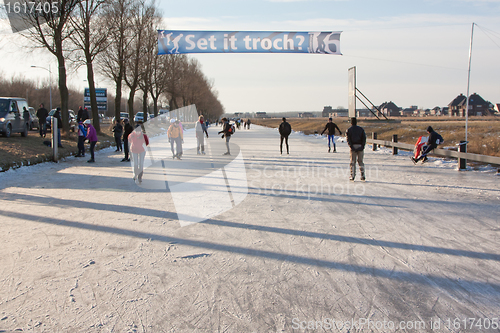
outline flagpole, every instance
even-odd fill
[[[473,21],[472,26],[469,54],[468,73],[467,87],[466,102],[466,108],[465,115],[466,119],[465,132],[465,144],[467,144],[468,138],[468,124],[469,104],[469,99],[470,99],[469,95],[470,83],[471,63],[472,53],[473,39],[474,27],[475,23]]]

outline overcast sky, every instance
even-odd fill
[[[221,101],[228,112],[283,111],[321,111],[325,105],[347,107],[347,68],[357,66],[357,87],[376,105],[391,100],[401,107],[415,105],[425,108],[445,106],[459,94],[466,92],[469,50],[472,22],[475,22],[470,93],[478,92],[484,99],[500,104],[500,0],[423,0],[419,1],[395,0],[310,0],[163,0],[158,2],[165,20],[162,29],[192,30],[319,31],[341,31],[340,47],[343,55],[285,54],[193,54],[200,62],[207,77],[213,80]],[[2,61],[0,68],[4,73],[18,72],[27,75],[41,75],[45,73],[32,74],[31,65],[45,65],[47,61],[31,53],[20,55],[5,47],[12,37],[3,31],[0,52],[10,62]],[[85,74],[72,75],[74,85],[83,89]],[[112,84],[97,80],[101,86],[113,89]]]

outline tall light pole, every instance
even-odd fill
[[[43,67],[31,65],[33,66],[30,67],[34,68],[38,68],[46,70],[49,72],[49,85],[50,103],[50,109],[48,110],[52,110],[52,93],[51,86],[52,82],[51,77],[52,74],[50,68],[50,63],[48,69]]]

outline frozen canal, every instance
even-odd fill
[[[437,160],[415,167],[407,157],[366,150],[367,182],[348,182],[349,153],[346,143],[339,143],[336,154],[328,153],[325,141],[294,134],[290,137],[290,156],[280,156],[278,131],[255,126],[250,130],[237,131],[231,141],[232,157],[222,157],[225,147],[217,132],[221,128],[211,128],[207,156],[196,155],[193,132],[186,131],[183,161],[172,160],[166,138],[153,138],[147,155],[144,182],[139,186],[133,182],[130,164],[120,162],[122,156],[110,149],[98,153],[93,166],[78,158],[0,173],[0,216],[2,235],[0,263],[0,331],[67,332],[452,332],[500,332],[500,177],[490,172],[459,172]]]

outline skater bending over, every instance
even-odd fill
[[[427,127],[427,131],[429,134],[427,141],[427,145],[422,153],[418,158],[412,157],[412,161],[416,164],[418,161],[422,160],[423,163],[427,161],[428,160],[427,156],[430,152],[436,148],[437,148],[437,145],[443,143],[443,137],[436,132],[435,132],[431,126]]]

